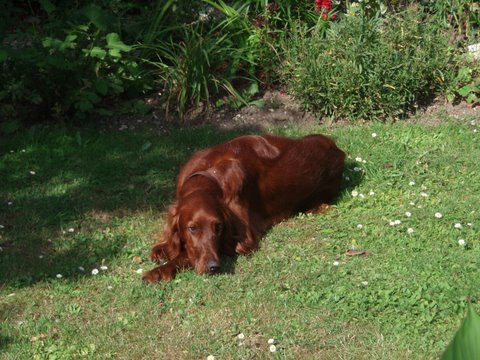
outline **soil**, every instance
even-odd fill
[[[167,118],[161,108],[160,100],[153,95],[145,99],[146,103],[152,106],[153,110],[149,115],[131,115],[118,118],[114,121],[109,119],[104,122],[107,127],[117,127],[121,130],[140,128],[146,128],[159,134],[166,133],[182,124],[182,126],[191,126],[212,125],[222,130],[231,131],[235,130],[257,132],[267,132],[273,128],[295,126],[309,127],[322,123],[327,123],[327,119],[319,119],[313,114],[303,110],[299,103],[289,95],[282,91],[265,91],[262,97],[265,105],[261,108],[251,105],[238,110],[224,108],[206,111],[202,105],[186,114],[183,120],[176,118]],[[480,106],[473,107],[464,102],[452,104],[440,99],[436,99],[433,103],[427,107],[420,109],[405,121],[432,126],[437,126],[448,118],[458,119],[469,118],[480,121]],[[349,123],[341,120],[334,122],[334,126],[342,126]]]

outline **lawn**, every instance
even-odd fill
[[[319,215],[301,214],[274,227],[262,241],[260,250],[251,256],[225,259],[221,276],[199,276],[190,271],[179,274],[174,281],[151,286],[141,283],[141,271],[153,267],[148,258],[153,234],[162,228],[165,208],[173,198],[175,176],[181,163],[194,151],[240,134],[208,127],[175,130],[161,136],[144,131],[62,127],[40,128],[0,141],[0,359],[62,359],[77,358],[100,359],[206,359],[210,354],[219,359],[437,359],[463,320],[469,301],[480,311],[480,175],[478,163],[480,156],[480,120],[468,117],[460,119],[445,119],[437,126],[408,123],[277,129],[277,133],[293,136],[314,132],[330,134],[349,155],[342,192],[329,212]],[[348,249],[367,250],[368,255],[348,256]],[[275,339],[276,352],[270,352],[268,340]]]

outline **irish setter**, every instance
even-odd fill
[[[323,204],[330,202],[336,197],[340,187],[345,155],[330,138],[322,135],[311,135],[298,139],[267,135],[263,136],[242,136],[225,143],[195,153],[181,168],[176,185],[176,201],[170,206],[165,227],[159,243],[154,246],[151,252],[151,259],[161,265],[144,274],[143,279],[148,282],[173,279],[179,270],[191,267],[199,274],[219,272],[220,266],[220,254],[233,255],[244,255],[256,250],[261,237],[271,226],[296,213],[319,210]]]

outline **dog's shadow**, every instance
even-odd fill
[[[219,274],[223,275],[227,274],[230,275],[235,274],[235,271],[239,255],[231,256],[233,255],[222,255],[221,260],[221,267],[220,272]]]
[[[333,204],[337,204],[341,202],[343,198],[349,194],[362,183],[365,177],[365,168],[361,165],[365,165],[355,160],[347,160],[345,164],[341,185],[339,193],[336,198],[333,202]]]

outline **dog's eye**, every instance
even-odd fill
[[[189,232],[193,234],[198,232],[199,229],[198,226],[194,225],[189,225],[187,228]]]

